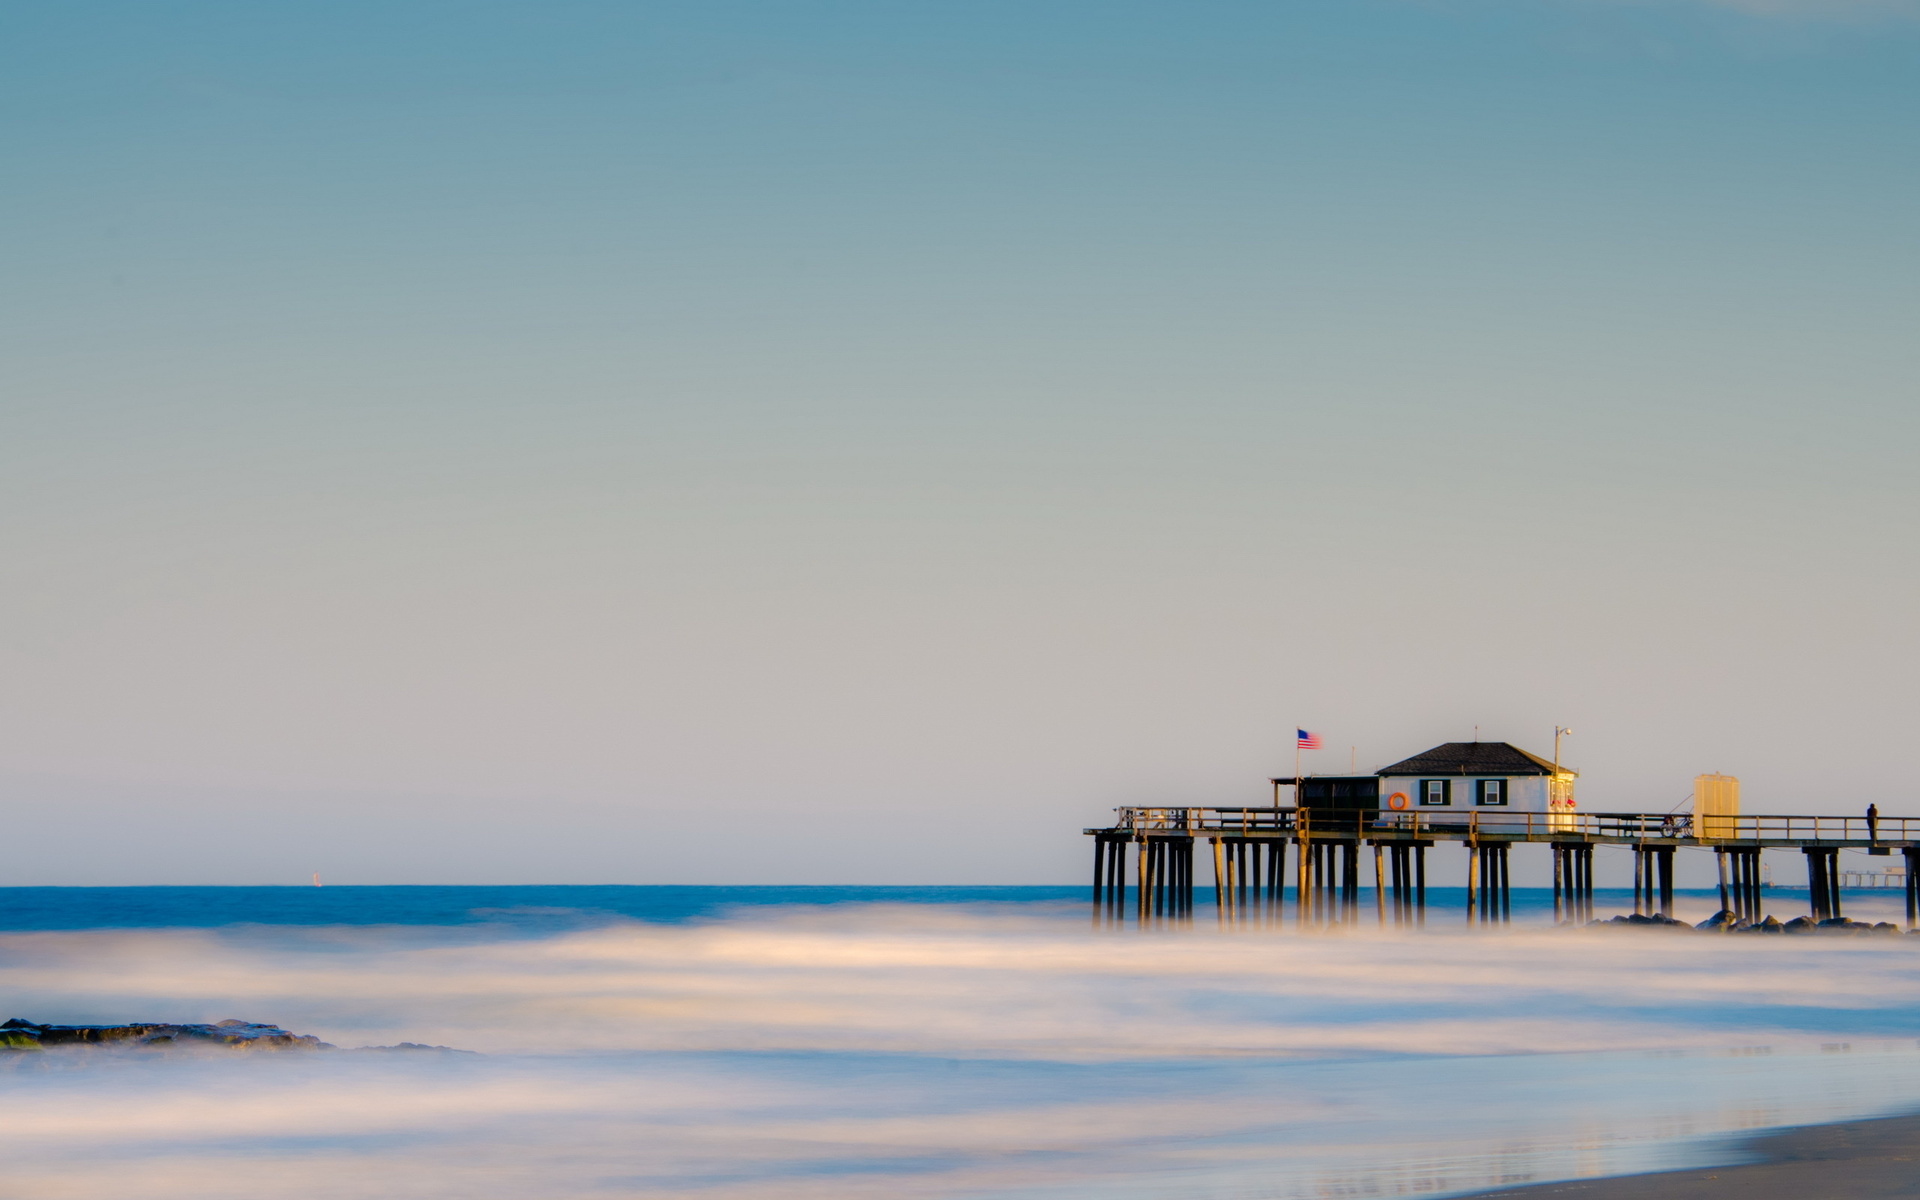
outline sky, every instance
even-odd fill
[[[1778,0],[1421,0],[942,3],[0,3],[0,805],[9,883],[663,883],[1059,883],[1087,874],[1085,828],[1122,803],[1263,803],[1302,726],[1326,737],[1308,770],[1368,769],[1476,733],[1545,754],[1561,724],[1585,809],[1666,811],[1707,771],[1739,775],[1749,812],[1905,812],[1914,703],[1920,272],[1920,4]]]

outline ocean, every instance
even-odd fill
[[[1500,1185],[1719,1161],[1741,1131],[1920,1108],[1920,938],[1742,938],[1641,929],[1553,930],[1545,893],[1517,889],[1510,930],[1468,930],[1459,891],[1435,888],[1426,931],[1219,930],[1205,905],[1189,931],[1096,930],[1078,888],[341,887],[311,888],[0,888],[0,992],[8,1015],[44,1022],[255,1020],[319,1036],[341,1049],[316,1053],[40,1051],[0,1058],[0,1190],[12,1200],[411,1197],[510,1198],[1186,1198],[1429,1197]],[[1897,918],[1892,897],[1849,894],[1850,913]],[[1711,893],[1683,893],[1681,915],[1699,919],[1715,907]],[[1801,911],[1805,897],[1778,893],[1782,916]],[[1627,894],[1600,893],[1600,912],[1619,911]]]

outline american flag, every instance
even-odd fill
[[[1303,729],[1297,729],[1297,748],[1302,750],[1311,749],[1318,749],[1322,747],[1322,739],[1319,735]]]

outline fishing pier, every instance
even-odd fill
[[[1467,922],[1504,925],[1511,917],[1510,860],[1514,846],[1542,845],[1551,853],[1555,923],[1583,924],[1594,919],[1594,855],[1597,848],[1620,847],[1632,855],[1635,915],[1672,918],[1675,854],[1686,848],[1715,854],[1722,910],[1749,924],[1763,921],[1762,850],[1798,850],[1805,858],[1812,919],[1818,922],[1842,917],[1840,850],[1855,849],[1877,856],[1903,855],[1906,926],[1920,926],[1920,818],[1742,815],[1737,811],[1737,780],[1702,775],[1691,814],[1585,813],[1572,805],[1571,771],[1502,743],[1451,743],[1372,775],[1274,779],[1275,804],[1264,807],[1122,807],[1113,825],[1083,831],[1094,839],[1093,903],[1097,922],[1120,923],[1130,915],[1142,926],[1188,922],[1195,916],[1197,857],[1210,857],[1213,904],[1221,924],[1336,926],[1358,923],[1368,891],[1379,923],[1414,928],[1427,922],[1428,851],[1440,842],[1457,843],[1467,850]],[[1296,804],[1279,804],[1284,787],[1294,788]]]

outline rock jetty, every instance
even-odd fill
[[[297,1035],[273,1025],[230,1019],[210,1024],[139,1023],[115,1025],[50,1025],[14,1018],[0,1024],[0,1051],[32,1051],[65,1046],[157,1049],[186,1046],[222,1047],[239,1050],[327,1050],[336,1048],[310,1035]]]
[[[1810,917],[1802,916],[1783,922],[1770,915],[1757,922],[1745,920],[1728,910],[1722,910],[1706,920],[1694,925],[1666,916],[1633,914],[1592,921],[1588,924],[1595,927],[1644,926],[1721,933],[1733,933],[1844,936],[1901,936],[1904,930],[1890,922],[1861,922],[1839,917],[1816,921]]]

